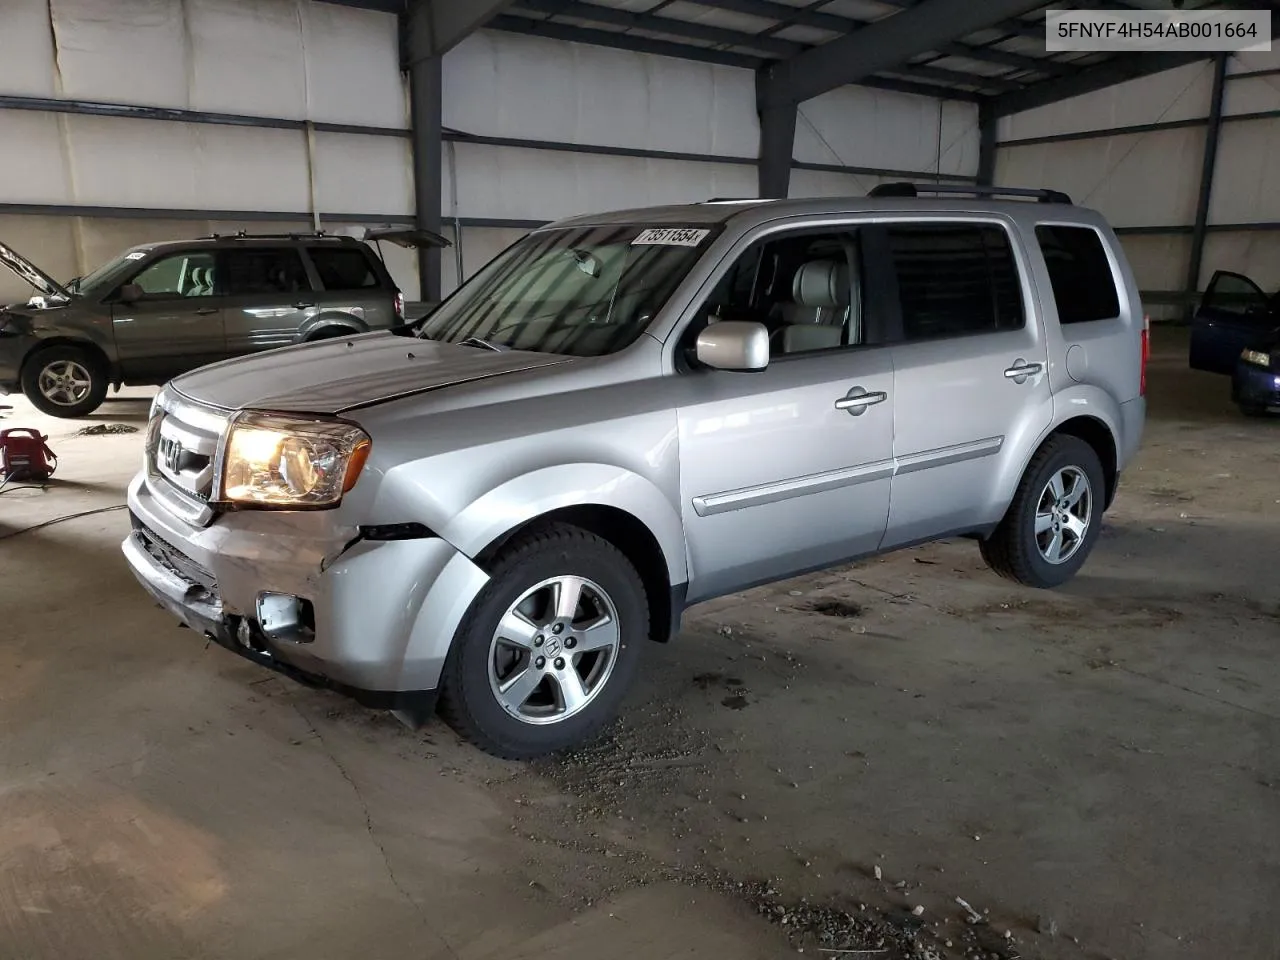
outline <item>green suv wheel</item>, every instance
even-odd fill
[[[98,357],[89,351],[73,345],[56,345],[39,350],[23,364],[21,381],[23,392],[36,408],[48,415],[61,418],[76,418],[85,416],[97,409],[105,398],[108,387],[107,373]]]

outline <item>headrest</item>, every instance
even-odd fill
[[[801,306],[818,308],[829,307],[844,307],[850,303],[849,272],[847,264],[829,260],[809,261],[802,265],[796,273],[793,282],[792,299]]]

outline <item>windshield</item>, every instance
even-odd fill
[[[146,250],[135,248],[124,252],[108,261],[69,286],[76,294],[91,295],[100,290],[104,293],[115,287],[136,261],[146,256]]]
[[[711,228],[658,227],[632,224],[552,230],[531,234],[506,250],[451,296],[430,316],[419,335],[425,338],[455,343],[480,339],[495,347],[586,357],[613,353],[635,342],[698,258],[714,232]]]

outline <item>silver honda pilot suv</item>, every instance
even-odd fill
[[[995,572],[1032,587],[1056,587],[1084,564],[1143,430],[1147,332],[1138,292],[1117,239],[1100,216],[1051,191],[971,191],[963,197],[919,198],[911,185],[892,185],[855,200],[721,201],[577,217],[532,232],[494,259],[412,332],[355,335],[210,365],[171,381],[157,397],[147,431],[144,466],[128,490],[133,529],[122,548],[143,587],[186,626],[265,666],[421,723],[434,709],[486,751],[521,759],[569,747],[594,734],[617,710],[649,641],[669,641],[692,603],[941,537],[972,537]]]

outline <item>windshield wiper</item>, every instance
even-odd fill
[[[479,337],[471,336],[457,343],[461,346],[467,346],[488,349],[497,352],[506,352],[512,349],[510,346],[497,344],[492,343]]]

